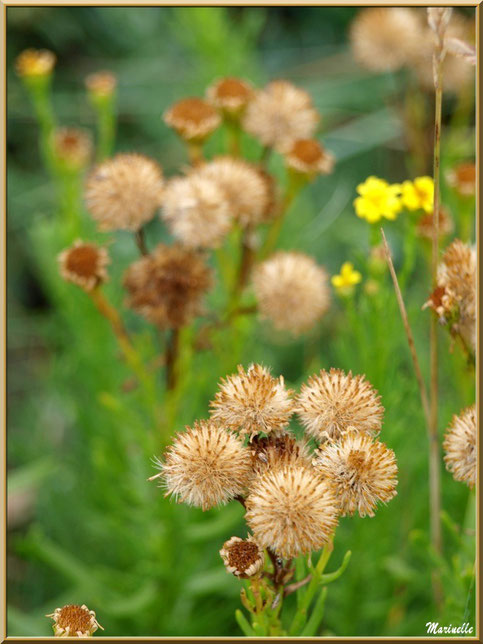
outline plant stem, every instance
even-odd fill
[[[145,241],[145,237],[144,230],[145,229],[141,228],[136,231],[135,232],[135,241],[138,248],[142,256],[143,255],[144,256],[149,254]]]
[[[169,332],[166,350],[166,384],[167,390],[171,391],[175,389],[178,380],[177,365],[179,350],[179,340],[180,330],[177,328],[171,328]]]
[[[188,155],[191,165],[195,167],[201,165],[204,161],[202,143],[188,142]]]

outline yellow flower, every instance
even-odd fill
[[[397,184],[390,185],[384,180],[374,176],[369,176],[365,182],[357,186],[357,192],[361,195],[354,200],[354,205],[357,216],[367,220],[370,223],[375,223],[384,217],[390,220],[394,220],[402,208],[400,197],[401,186]]]
[[[401,197],[403,205],[409,210],[413,211],[421,209],[428,213],[432,213],[433,211],[434,183],[433,178],[428,176],[423,176],[421,177],[417,177],[413,182],[409,181],[404,181],[401,187],[402,189],[402,193]]]
[[[354,269],[352,262],[346,262],[342,265],[340,275],[334,275],[331,279],[332,284],[339,294],[344,295],[352,295],[355,285],[361,282],[362,278],[361,273]]]

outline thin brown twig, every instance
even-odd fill
[[[135,232],[135,238],[136,244],[142,256],[148,255],[148,250],[145,241],[144,230],[141,228]]]
[[[312,578],[312,574],[309,574],[308,576],[297,582],[295,582],[286,586],[284,590],[284,596],[287,596],[297,591],[297,590],[310,582]]]

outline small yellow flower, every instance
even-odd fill
[[[403,204],[408,210],[413,211],[421,209],[428,213],[432,213],[433,211],[434,183],[433,178],[428,176],[421,176],[423,177],[418,177],[413,181],[404,181],[401,187],[402,191],[401,199]]]
[[[362,278],[361,273],[354,269],[352,262],[346,262],[342,265],[340,275],[334,275],[331,279],[332,284],[339,294],[344,295],[350,295],[353,293],[355,285],[361,282]]]
[[[395,220],[402,207],[400,196],[401,186],[398,184],[389,185],[387,181],[374,176],[370,176],[362,183],[357,186],[357,192],[361,195],[354,200],[354,205],[357,216],[367,220],[370,223],[376,223],[383,217],[390,220]]]
[[[46,50],[26,49],[16,58],[15,67],[18,75],[25,78],[37,77],[41,77],[50,75],[55,65],[56,57],[51,51]]]

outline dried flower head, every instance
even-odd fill
[[[161,471],[160,475],[164,480],[168,495],[172,495],[180,502],[207,510],[217,505],[226,503],[235,497],[244,493],[252,475],[250,454],[243,443],[234,435],[211,421],[199,421],[194,424],[193,428],[187,427],[186,431],[178,434],[173,445],[168,449],[164,463],[157,462]]]
[[[88,609],[86,605],[67,605],[63,607],[55,609],[55,612],[46,616],[53,619],[53,629],[56,637],[90,637],[99,628],[103,631],[103,627],[97,621],[95,612]]]
[[[255,576],[262,568],[264,564],[264,556],[263,551],[250,534],[246,540],[233,536],[225,543],[220,551],[220,555],[222,558],[227,572],[244,579]]]
[[[117,78],[111,71],[99,71],[87,76],[85,80],[85,84],[88,91],[94,98],[102,98],[111,97],[115,92],[117,84]]]
[[[316,263],[314,259],[302,253],[296,252],[281,252],[276,253],[254,268],[253,284],[261,315],[270,321],[275,328],[282,331],[288,331],[296,335],[309,330],[322,317],[329,307],[330,301],[330,291],[328,285],[328,277],[326,271]]]
[[[238,78],[230,77],[217,80],[209,86],[206,92],[207,99],[217,108],[223,111],[226,116],[238,118],[242,113],[253,96],[254,92],[252,85],[246,81]]]
[[[317,450],[313,465],[318,469],[333,488],[339,505],[342,516],[352,515],[357,511],[362,518],[367,515],[373,517],[378,502],[386,503],[396,495],[397,477],[397,466],[394,452],[379,441],[374,441],[368,434],[362,433],[355,428],[351,428],[336,442],[329,441]]]
[[[144,256],[129,266],[124,276],[123,284],[128,293],[126,305],[135,310],[152,323],[161,328],[178,328],[186,324],[201,311],[202,297],[212,284],[212,274],[200,255],[179,245],[171,246],[160,244],[148,255]]]
[[[243,160],[229,157],[220,157],[201,166],[194,174],[214,182],[221,188],[229,205],[230,213],[242,226],[257,225],[265,219],[272,204],[273,197],[271,183],[263,173],[255,166]]]
[[[91,291],[101,284],[107,281],[108,277],[106,267],[111,262],[106,248],[100,247],[95,244],[76,240],[72,246],[66,249],[59,254],[58,258],[60,273],[63,279],[79,286],[87,292]]]
[[[447,178],[448,184],[452,186],[459,193],[464,196],[472,196],[475,194],[476,186],[476,166],[474,162],[464,162],[453,167],[447,174]]]
[[[290,395],[294,392],[285,389],[283,376],[275,378],[271,375],[269,369],[257,364],[251,364],[246,372],[241,364],[238,368],[238,372],[222,379],[214,399],[210,404],[212,419],[251,438],[261,432],[268,434],[273,431],[284,429],[288,424],[293,411],[293,405]]]
[[[54,53],[48,50],[26,49],[17,58],[15,62],[16,71],[19,76],[24,78],[43,77],[50,75],[55,65],[56,57]]]
[[[73,127],[63,127],[55,129],[52,136],[54,154],[58,162],[67,169],[74,171],[84,168],[89,164],[92,155],[93,149],[92,139],[90,133],[86,130]]]
[[[172,234],[186,246],[194,248],[214,248],[220,246],[224,238],[231,228],[232,222],[231,210],[225,194],[220,185],[210,177],[193,173],[185,177],[174,178],[168,182],[163,194],[161,216],[168,226]]]
[[[458,415],[454,415],[451,423],[446,432],[443,447],[445,454],[444,459],[447,470],[451,472],[455,480],[467,483],[472,489],[475,484],[477,476],[476,422],[476,406],[474,405],[464,410]]]
[[[453,231],[454,227],[453,222],[448,210],[444,206],[440,206],[439,213],[439,224],[438,229],[440,238],[450,235]],[[432,240],[433,231],[433,212],[429,213],[426,213],[421,216],[417,223],[417,234],[421,237]]]
[[[166,124],[174,129],[180,137],[187,141],[200,143],[207,139],[221,124],[221,117],[213,106],[205,100],[195,97],[183,99],[175,103],[164,113],[163,117]]]
[[[296,410],[306,431],[318,441],[323,442],[328,439],[336,440],[351,427],[355,427],[359,431],[373,436],[378,434],[381,429],[384,410],[380,402],[380,397],[377,392],[367,380],[361,375],[352,376],[352,372],[345,374],[342,370],[331,368],[329,372],[321,370],[319,374],[313,375],[302,386],[296,402]]]
[[[285,160],[288,167],[299,173],[312,177],[318,174],[328,174],[332,172],[334,166],[335,160],[334,156],[323,147],[319,142],[314,139],[298,139],[292,145],[285,156]]]
[[[243,121],[243,127],[247,132],[261,141],[263,145],[273,147],[282,152],[287,151],[296,140],[311,138],[314,134],[321,118],[313,106],[311,97],[306,91],[284,80],[278,80],[270,83],[263,89],[256,92],[255,96],[248,106]]]
[[[393,7],[389,8],[377,7],[362,9],[357,15],[351,27],[350,35],[353,53],[356,60],[360,65],[371,71],[377,72],[394,71],[409,63],[414,57],[416,51],[420,48],[424,29],[423,24],[414,10],[403,7]]]
[[[248,445],[252,459],[253,467],[256,472],[260,472],[266,469],[273,469],[283,466],[298,464],[310,466],[310,460],[308,448],[306,443],[301,441],[297,441],[294,435],[286,431],[273,431],[267,437],[255,436]]]
[[[329,483],[323,479],[314,468],[309,468],[303,465],[292,465],[273,469],[267,469],[253,480],[246,503],[247,510],[246,521],[253,533],[256,541],[263,547],[269,547],[282,557],[289,558],[320,549],[328,542],[338,522],[338,512],[337,501]]]
[[[155,161],[139,154],[119,154],[114,157],[103,162],[94,169],[88,178],[86,186],[85,199],[88,211],[97,222],[101,231],[107,231],[123,229],[133,231],[138,230],[153,217],[160,204],[163,186],[163,177],[161,168]]]

